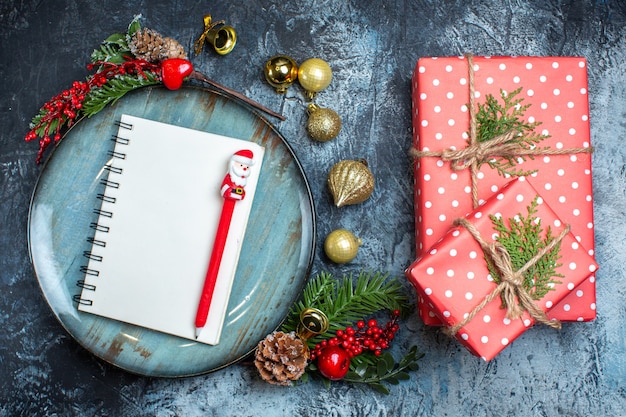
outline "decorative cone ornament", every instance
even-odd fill
[[[372,173],[369,169],[366,160],[344,160],[339,162],[332,167],[329,173],[327,182],[330,191],[333,196],[335,205],[339,207],[347,205],[360,203],[368,199],[374,190],[374,185],[375,181]]]

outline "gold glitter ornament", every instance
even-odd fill
[[[325,253],[330,259],[332,261],[336,263],[346,263],[352,261],[357,255],[359,247],[362,243],[362,240],[346,229],[336,229],[328,235],[325,241],[324,246]]]
[[[344,160],[337,163],[332,167],[329,173],[327,182],[330,191],[333,196],[335,205],[339,207],[347,205],[360,203],[368,199],[374,190],[374,177],[365,160],[362,159],[358,160]]]
[[[342,125],[341,119],[337,113],[334,110],[320,107],[312,103],[308,106],[307,111],[309,118],[307,124],[307,129],[311,137],[315,140],[321,142],[326,142],[335,138],[340,132]]]
[[[332,70],[327,62],[318,58],[310,58],[301,64],[298,71],[298,80],[300,84],[306,91],[307,98],[311,100],[314,98],[317,92],[321,91],[330,85],[332,78]]]
[[[277,93],[285,93],[287,88],[297,80],[298,76],[298,67],[296,62],[291,57],[284,55],[276,55],[267,61],[264,68],[264,74],[268,83],[275,88]]]

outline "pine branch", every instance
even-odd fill
[[[115,78],[110,80],[105,84],[98,88],[92,89],[87,96],[82,108],[83,112],[88,118],[100,111],[109,104],[113,104],[127,93],[138,88],[146,86],[153,85],[160,83],[160,79],[159,75],[153,72],[146,71],[141,75],[119,75]]]
[[[284,324],[282,325],[284,331],[296,331],[299,321],[300,314],[305,308],[317,305],[317,303],[333,290],[334,286],[334,280],[331,274],[323,272],[308,282],[304,290],[303,289],[302,299],[295,303],[291,309]]]

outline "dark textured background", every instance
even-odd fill
[[[318,416],[455,415],[586,416],[626,416],[625,272],[623,267],[626,248],[626,103],[626,4],[623,0],[557,1],[303,1],[125,1],[4,1],[0,1],[0,344],[0,416],[42,415],[157,416]],[[415,315],[404,322],[393,352],[398,356],[415,343],[426,354],[417,373],[384,396],[340,382],[327,389],[315,382],[292,388],[277,388],[260,381],[251,365],[244,363],[207,375],[182,379],[149,379],[125,373],[94,358],[65,333],[48,308],[29,264],[26,233],[29,198],[41,168],[34,163],[38,145],[22,141],[30,120],[45,101],[85,75],[90,51],[111,33],[123,31],[136,13],[144,15],[143,25],[179,40],[189,50],[202,28],[202,16],[209,12],[217,19],[225,19],[238,30],[239,42],[231,55],[220,57],[210,51],[191,57],[196,67],[217,81],[240,91],[289,117],[276,125],[293,146],[311,182],[318,216],[318,243],[335,227],[348,227],[365,240],[356,261],[340,268],[327,262],[319,244],[313,271],[327,270],[338,275],[366,269],[382,270],[398,277],[414,258],[412,179],[407,151],[410,145],[410,76],[419,56],[457,55],[470,51],[478,55],[581,55],[589,59],[589,71],[594,180],[598,274],[598,318],[594,322],[566,324],[561,332],[536,327],[524,334],[489,364],[477,359],[433,329],[424,328]],[[261,67],[275,53],[287,53],[300,62],[312,56],[326,59],[335,71],[331,87],[319,94],[318,103],[338,110],[344,121],[342,134],[328,144],[313,143],[305,134],[305,104],[297,88],[280,97],[264,82]],[[331,165],[340,159],[366,157],[377,178],[375,195],[362,205],[336,209],[330,203],[324,180]]]

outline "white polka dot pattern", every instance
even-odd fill
[[[497,285],[489,273],[480,246],[465,228],[449,229],[442,239],[412,265],[407,272],[407,276],[416,289],[419,298],[440,321],[449,326],[460,323]],[[487,360],[491,359],[535,322],[527,313],[522,319],[507,319],[505,310],[501,308],[501,300],[497,298],[477,313],[457,334],[457,339],[471,350]],[[546,296],[535,302],[544,312],[554,307],[566,297],[570,296],[580,303],[586,292],[579,285],[588,279],[589,271],[598,267],[595,261],[579,243],[571,232],[561,241],[560,258],[561,265],[555,271],[563,276],[560,284],[555,284]],[[500,189],[503,199],[492,197],[486,203],[464,217],[478,229],[482,238],[490,242],[494,227],[488,214],[500,213],[507,223],[518,214],[526,215],[528,207],[538,193],[528,181],[514,180]],[[553,236],[558,235],[565,226],[554,226],[557,215],[546,203],[544,199],[539,199],[536,216],[543,229],[551,227]],[[567,302],[561,306],[566,311],[573,309],[574,302]]]
[[[489,94],[499,97],[500,90],[509,91],[522,87],[523,104],[531,104],[525,114],[528,120],[539,122],[538,132],[551,136],[539,145],[558,149],[590,146],[586,59],[575,57],[475,57],[475,90],[479,104]],[[444,58],[423,58],[418,61],[413,79],[413,108],[414,144],[419,149],[436,151],[450,148],[459,149],[466,146],[469,117],[467,106],[469,99],[467,59],[458,57]],[[574,234],[589,253],[594,254],[593,210],[591,175],[591,154],[580,154],[540,156],[519,164],[520,169],[538,171],[527,178],[564,222],[571,224]],[[421,158],[415,165],[416,251],[418,255],[432,246],[449,228],[453,219],[472,210],[469,171],[453,171],[439,157]],[[589,277],[581,286],[584,297],[568,299],[561,305],[557,304],[550,313],[551,317],[566,321],[586,321],[595,319],[596,311],[590,307],[595,301],[595,279],[592,272]],[[485,164],[480,170],[478,184],[479,198],[482,202],[501,189],[512,178],[503,178]],[[418,304],[420,315],[428,325],[440,325],[439,319],[430,317],[424,304]]]

